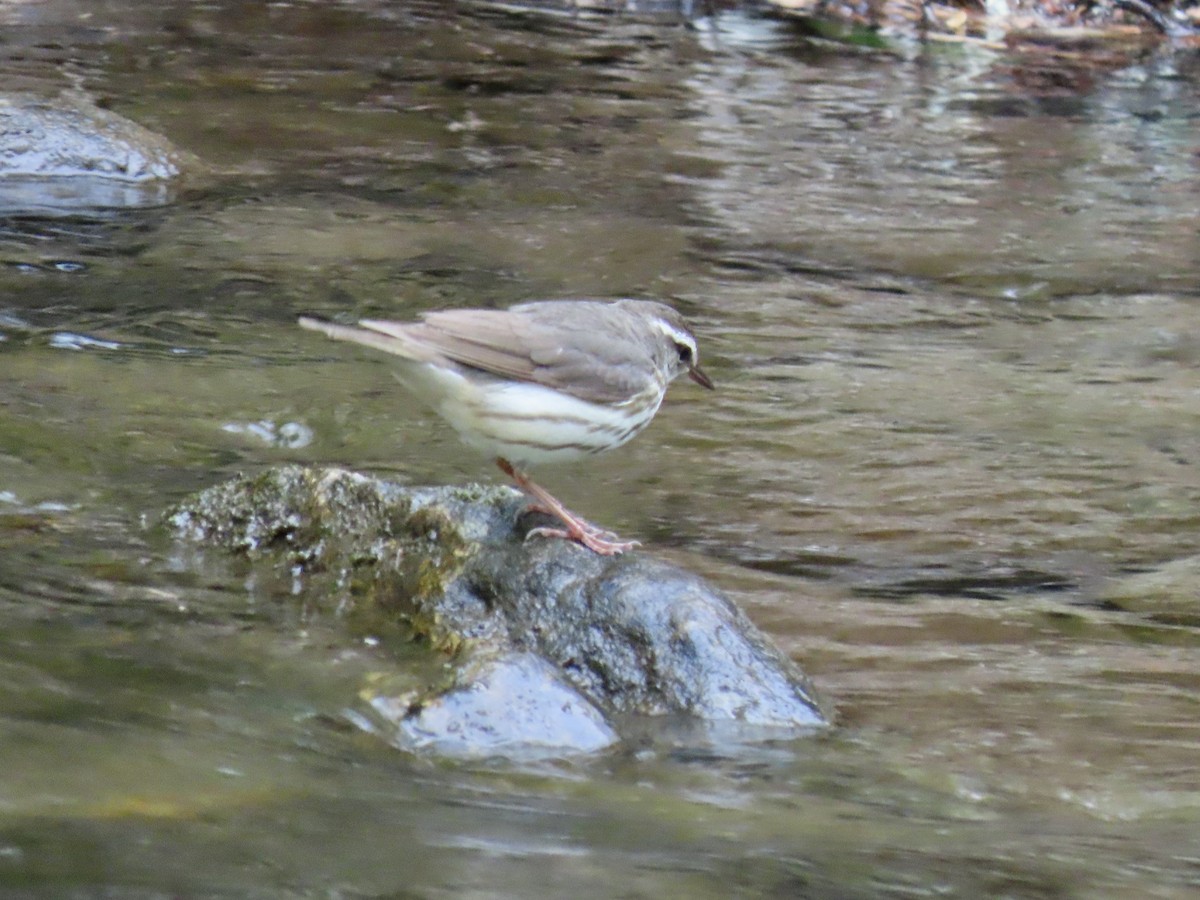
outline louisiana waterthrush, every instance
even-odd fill
[[[699,367],[696,340],[675,310],[656,301],[625,299],[615,301],[561,300],[524,303],[505,310],[469,309],[428,312],[417,322],[363,320],[351,327],[302,316],[298,323],[304,328],[394,354],[405,361],[397,377],[455,428],[464,443],[495,457],[498,465],[533,502],[534,507],[559,519],[565,528],[536,528],[529,533],[574,539],[599,554],[616,554],[635,546],[571,513],[517,467],[584,458],[622,446],[653,419],[672,380],[683,373],[709,390],[714,384]]]

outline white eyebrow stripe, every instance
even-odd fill
[[[654,317],[651,321],[653,326],[663,334],[675,342],[686,346],[691,350],[693,361],[698,360],[698,347],[693,337],[689,334],[676,328],[661,318]]]

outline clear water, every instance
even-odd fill
[[[8,91],[80,88],[206,162],[172,206],[65,218],[8,217],[0,225],[0,890],[14,897],[635,897],[1192,896],[1199,884],[1200,621],[1187,561],[1199,553],[1196,82],[1193,62],[1163,54],[1033,87],[1014,62],[944,46],[880,55],[806,44],[784,24],[733,11],[702,19],[565,16],[462,3],[45,2],[0,5],[0,81]],[[451,764],[406,756],[349,725],[364,685],[418,662],[408,647],[366,640],[291,585],[223,559],[195,555],[147,527],[170,501],[236,472],[287,461],[346,464],[417,484],[499,477],[397,388],[385,360],[298,331],[299,312],[403,317],[431,307],[502,304],[549,295],[667,297],[693,318],[716,394],[680,383],[647,433],[592,466],[540,471],[541,480],[590,517],[714,579],[805,667],[838,709],[839,727],[825,738],[747,748],[651,742],[587,761]],[[1160,579],[1137,591],[1126,580],[1171,564]]]

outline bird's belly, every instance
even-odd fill
[[[436,405],[437,411],[453,426],[465,443],[489,455],[500,456],[526,466],[575,460],[612,449],[627,442],[651,421],[661,402],[661,392],[654,392],[622,406],[590,403],[542,386],[526,383],[494,382],[474,385],[469,392],[445,394]]]

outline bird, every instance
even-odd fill
[[[589,458],[625,444],[647,426],[658,411],[670,382],[683,374],[710,391],[715,384],[700,367],[697,341],[677,311],[659,301],[626,298],[614,300],[569,299],[526,302],[504,309],[449,309],[426,312],[413,322],[365,319],[352,326],[305,316],[298,320],[302,328],[392,354],[404,361],[396,375],[410,391],[447,421],[466,445],[494,457],[497,465],[531,501],[528,509],[547,513],[563,525],[530,529],[525,539],[537,535],[572,540],[600,555],[617,555],[638,546],[577,516],[525,473],[532,466]]]

